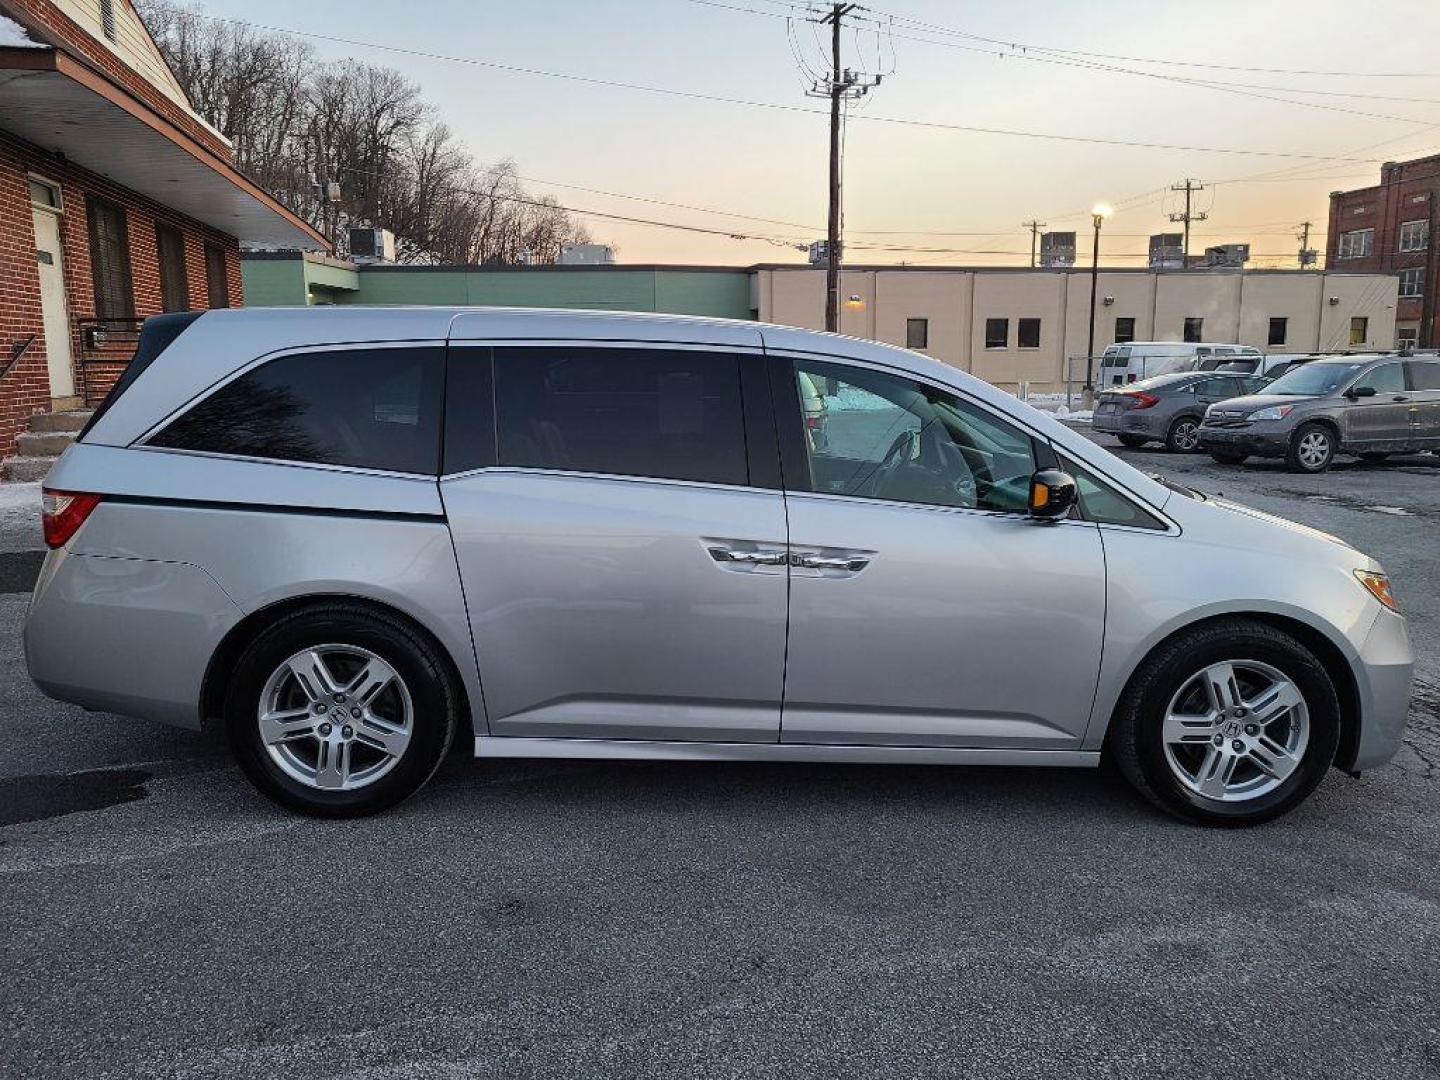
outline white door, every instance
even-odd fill
[[[67,397],[74,393],[71,346],[68,316],[65,297],[58,214],[36,207],[33,213],[45,343],[51,397]]]

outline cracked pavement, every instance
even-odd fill
[[[1050,1077],[1415,1078],[1440,1076],[1440,810],[1435,763],[1440,763],[1440,458],[1342,467],[1323,477],[1295,477],[1268,463],[1226,469],[1203,458],[1121,450],[1142,467],[1338,534],[1385,562],[1409,617],[1421,664],[1405,747],[1394,764],[1353,780],[1333,772],[1310,802],[1277,824],[1238,832],[1207,831],[1167,820],[1103,771],[449,760],[427,792],[386,816],[350,823],[295,819],[260,799],[229,764],[222,739],[49,703],[28,682],[18,652],[25,566],[0,548],[0,620],[0,1006],[0,1075],[29,1078],[516,1077]]]

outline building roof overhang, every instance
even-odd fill
[[[329,246],[323,236],[225,160],[96,72],[58,50],[0,47],[0,127],[35,145],[208,226],[252,245],[323,249]]]

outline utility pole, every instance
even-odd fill
[[[1183,261],[1188,263],[1190,231],[1191,221],[1206,221],[1209,213],[1192,211],[1192,194],[1204,191],[1204,185],[1196,180],[1187,177],[1183,182],[1171,186],[1171,191],[1184,193],[1184,211],[1167,214],[1168,220],[1172,222],[1183,222]]]
[[[1305,221],[1296,227],[1301,230],[1297,235],[1300,245],[1298,256],[1298,262],[1301,269],[1306,269],[1316,264],[1318,257],[1318,252],[1310,247],[1309,236],[1313,224],[1309,221]]]
[[[830,103],[826,302],[825,322],[827,331],[839,331],[839,301],[843,211],[841,194],[842,150],[842,102],[862,97],[881,82],[881,75],[868,76],[841,67],[841,35],[843,18],[858,7],[857,3],[833,2],[828,12],[814,21],[831,26],[831,69],[824,81],[815,83],[808,96],[829,97]]]
[[[1036,267],[1036,261],[1038,234],[1039,229],[1046,227],[1046,223],[1038,222],[1036,219],[1029,222],[1022,223],[1022,226],[1030,230],[1032,236],[1030,258],[1030,266],[1032,269]]]

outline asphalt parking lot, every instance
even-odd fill
[[[1120,450],[1132,463],[1341,535],[1385,562],[1411,620],[1421,666],[1405,747],[1395,763],[1354,780],[1333,772],[1310,803],[1274,825],[1231,833],[1192,828],[1162,817],[1106,773],[1007,769],[449,761],[428,790],[393,813],[360,822],[323,824],[286,815],[255,795],[227,760],[220,738],[77,710],[44,700],[26,679],[19,649],[27,543],[0,547],[0,776],[0,1075],[18,1077],[1047,1077],[1436,1077],[1440,1062],[1440,457],[1413,458],[1299,478],[1267,462],[1227,469],[1204,458]]]

